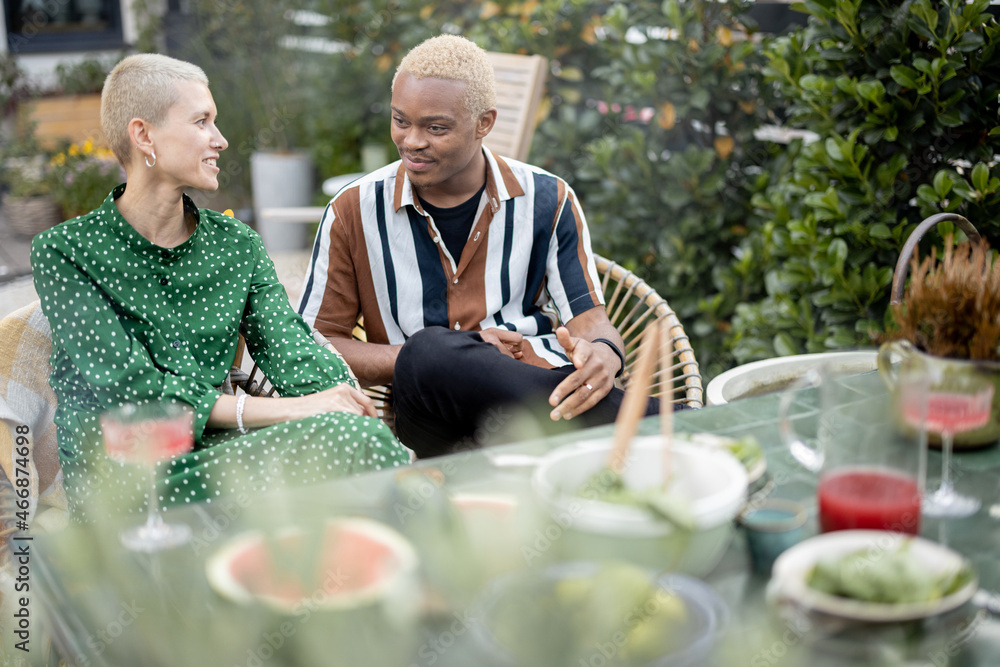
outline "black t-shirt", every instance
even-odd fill
[[[485,186],[485,182],[477,193],[466,201],[456,206],[448,208],[442,208],[431,205],[421,199],[421,204],[425,211],[431,215],[442,237],[443,242],[457,265],[463,250],[475,221],[475,217]]]

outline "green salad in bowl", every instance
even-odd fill
[[[768,598],[775,602],[789,601],[811,610],[853,620],[873,622],[895,622],[922,619],[956,609],[970,600],[978,587],[977,575],[966,558],[952,549],[924,538],[877,530],[844,530],[821,534],[799,543],[780,555],[774,565],[768,591]]]
[[[658,573],[619,561],[589,562],[573,561],[520,572],[496,580],[486,592],[483,603],[483,622],[473,628],[476,644],[490,663],[509,667],[576,667],[582,662],[590,665],[592,660],[609,667],[659,667],[706,664],[716,640],[728,623],[729,611],[713,588],[692,577]]]
[[[807,575],[807,584],[815,590],[831,595],[860,601],[887,604],[899,604],[937,601],[955,593],[975,580],[975,574],[969,566],[964,564],[956,569],[936,571],[928,567],[910,552],[911,541],[906,541],[898,548],[880,552],[868,548],[829,558],[821,559]]]

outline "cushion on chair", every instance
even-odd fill
[[[56,428],[53,421],[56,404],[56,398],[48,382],[50,368],[48,360],[51,349],[51,335],[49,326],[36,301],[12,313],[0,321],[0,416],[6,428],[0,428],[0,465],[9,480],[15,484],[20,466],[15,451],[18,435],[26,435],[29,452],[27,468],[30,476],[30,519],[34,518],[38,504],[67,509],[56,440]],[[26,427],[28,434],[18,433]]]

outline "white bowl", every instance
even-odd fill
[[[536,470],[532,480],[534,490],[551,515],[554,525],[544,533],[557,555],[579,559],[620,558],[650,567],[703,576],[712,570],[724,553],[733,532],[733,521],[746,501],[748,483],[747,471],[729,451],[699,446],[685,441],[675,441],[673,445],[673,490],[690,500],[695,527],[689,536],[646,509],[585,498],[575,494],[607,463],[611,445],[608,439],[562,447],[546,456]],[[623,471],[624,482],[631,488],[641,490],[663,485],[663,448],[660,436],[648,436],[633,440]]]
[[[877,367],[877,351],[847,351],[778,357],[750,363],[728,370],[711,380],[706,389],[707,406],[722,405],[738,399],[767,394],[786,389],[796,380],[812,369],[825,364],[834,372],[847,374],[874,371]]]
[[[872,622],[894,622],[921,619],[955,609],[971,599],[979,585],[975,578],[959,589],[942,598],[928,601],[891,604],[859,601],[830,595],[813,589],[806,582],[815,565],[822,559],[833,559],[862,551],[872,560],[905,547],[910,555],[924,570],[938,577],[970,566],[965,558],[951,549],[923,538],[887,531],[865,530],[851,530],[826,533],[813,537],[794,546],[780,556],[775,563],[768,594],[772,600],[789,599],[807,608],[848,619]]]
[[[485,590],[479,607],[480,613],[471,634],[485,664],[500,667],[547,666],[588,664],[631,665],[650,667],[695,667],[707,664],[729,624],[730,612],[721,596],[705,582],[684,575],[659,573],[638,568],[636,572],[647,577],[655,593],[640,605],[634,606],[620,587],[609,596],[610,588],[592,587],[599,578],[608,585],[608,576],[623,572],[621,564],[570,561],[554,564],[539,570],[522,570],[494,580]],[[619,650],[635,650],[628,642],[636,637],[635,630],[647,622],[657,623],[657,612],[670,610],[674,612],[669,620],[662,620],[675,635],[665,654],[650,657],[649,652],[638,660],[634,654],[629,662],[620,659]],[[606,660],[592,660],[599,645]],[[661,639],[661,634],[645,633],[645,641]],[[627,582],[635,584],[637,579],[627,578]],[[570,594],[568,599],[561,596],[561,592]]]

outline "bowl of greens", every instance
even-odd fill
[[[486,664],[501,667],[576,667],[581,664],[647,667],[693,667],[706,664],[718,639],[728,624],[729,612],[721,597],[708,584],[684,575],[658,573],[618,561],[593,562],[573,561],[519,571],[495,580],[484,592],[480,609],[482,622],[473,627],[474,640]]]
[[[532,489],[551,518],[545,553],[560,559],[624,559],[647,567],[704,576],[715,567],[731,540],[735,519],[747,497],[748,479],[745,467],[726,449],[710,448],[675,439],[668,451],[659,435],[634,439],[620,475],[606,467],[612,444],[606,440],[586,442],[563,447],[548,454],[534,471]]]
[[[769,594],[772,599],[786,599],[812,610],[848,619],[875,622],[894,622],[921,619],[955,609],[971,599],[977,588],[977,577],[967,560],[951,549],[923,538],[887,531],[865,530],[828,532],[799,543],[780,556],[774,564]]]

